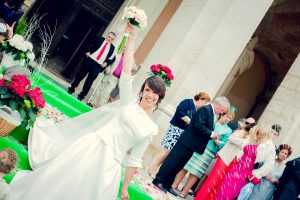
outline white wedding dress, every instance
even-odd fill
[[[142,162],[141,158],[152,138],[158,131],[158,127],[149,117],[136,101],[133,103],[129,103],[132,98],[132,85],[133,77],[127,75],[123,72],[120,81],[120,100],[121,104],[117,103],[102,107],[60,124],[42,127],[38,126],[34,127],[30,134],[29,141],[29,155],[31,166],[36,169],[27,175],[12,181],[10,188],[11,196],[10,200],[116,200],[118,192],[121,175],[121,163],[133,167],[141,167]],[[130,152],[129,157],[125,156],[128,150]],[[124,158],[128,158],[125,163]]]

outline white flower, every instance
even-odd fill
[[[28,52],[27,51],[26,56],[29,60],[34,60],[35,56],[36,55],[32,52]]]
[[[32,51],[33,50],[33,46],[31,42],[26,41],[24,42],[27,48],[27,50]]]

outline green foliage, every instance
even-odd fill
[[[27,18],[22,18],[18,23],[16,26],[15,30],[15,34],[18,34],[24,36],[25,30],[26,30],[27,22]]]

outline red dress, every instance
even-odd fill
[[[220,188],[218,190],[215,199],[217,200],[221,200],[225,199],[228,200],[232,200],[239,195],[239,193],[242,187],[246,185],[249,181],[247,179],[248,175],[251,174],[254,167],[255,159],[256,159],[257,147],[259,145],[253,144],[248,144],[250,145],[246,145],[243,149],[244,153],[239,162],[236,163],[228,173],[222,183]]]

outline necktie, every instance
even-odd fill
[[[105,44],[100,51],[97,57],[96,56],[96,60],[99,60],[104,52],[106,48],[108,43],[106,42]]]

